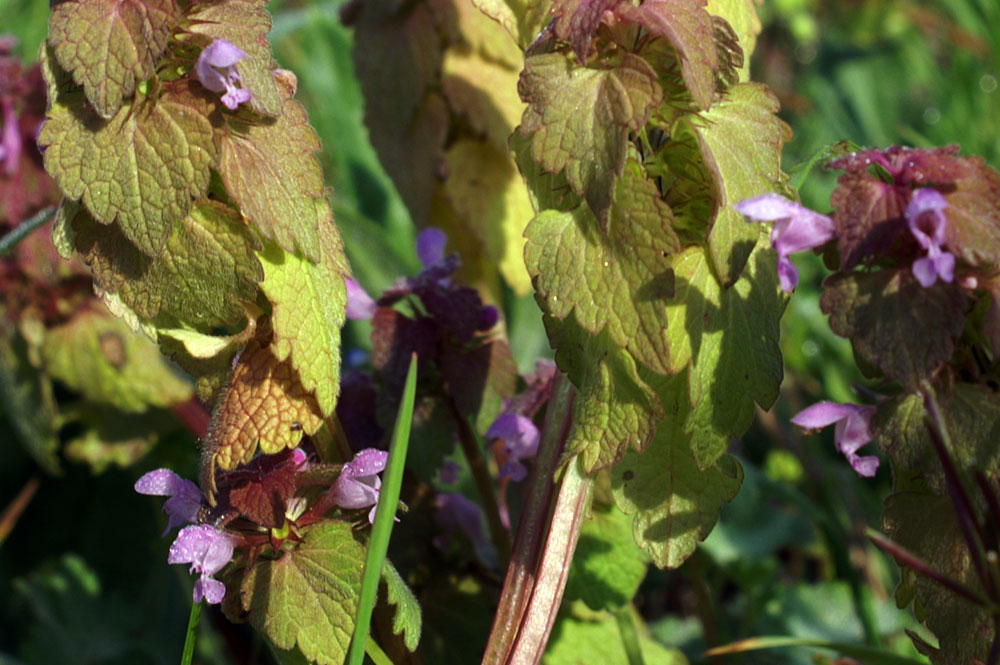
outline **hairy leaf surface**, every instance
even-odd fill
[[[767,192],[784,191],[780,166],[780,156],[783,143],[783,122],[775,115],[779,109],[777,99],[764,86],[757,84],[740,84],[733,87],[706,113],[686,115],[674,126],[674,139],[683,142],[685,135],[694,137],[710,180],[713,202],[708,240],[714,268],[726,286],[733,284],[739,277],[760,233],[761,224],[749,222],[731,206],[741,201]]]
[[[264,279],[260,286],[273,305],[272,324],[275,336],[270,346],[279,361],[289,360],[305,389],[314,394],[323,415],[329,415],[334,410],[339,389],[340,351],[340,330],[345,320],[346,290],[344,279],[350,274],[343,251],[343,246],[327,202],[322,200],[314,202],[319,214],[317,231],[321,256],[316,264],[269,243],[259,255],[264,268]]]
[[[397,608],[393,622],[393,632],[398,635],[402,634],[404,643],[409,651],[414,652],[419,644],[422,630],[422,618],[420,606],[412,591],[392,564],[386,559],[382,572],[382,579],[386,586],[388,602]]]
[[[241,582],[239,576],[231,575],[226,578],[228,593],[239,593],[241,613],[229,603],[226,608],[233,619],[243,612],[249,612],[249,622],[282,649],[298,648],[307,659],[320,665],[341,665],[344,661],[353,631],[366,550],[353,533],[349,524],[342,522],[326,522],[308,529],[304,535],[304,541],[275,560],[258,558]]]
[[[566,446],[565,459],[579,452],[588,473],[618,462],[628,449],[643,451],[652,437],[656,418],[663,415],[658,397],[640,376],[634,359],[610,339],[607,329],[595,336],[585,331],[571,315],[562,322],[546,315],[544,321],[550,342],[556,350],[556,362],[568,375],[578,390],[575,400],[573,424]]]
[[[671,351],[667,335],[666,301],[674,295],[674,282],[669,257],[678,251],[679,244],[671,226],[673,219],[669,208],[660,198],[654,185],[642,177],[637,164],[630,164],[624,177],[619,181],[607,236],[601,231],[589,208],[582,206],[571,212],[543,211],[526,228],[525,263],[536,284],[536,296],[543,311],[562,321],[573,311],[580,326],[595,335],[606,329],[610,340],[630,353],[636,360],[661,373],[669,372]]]
[[[153,259],[139,251],[115,225],[99,225],[85,212],[78,213],[72,221],[76,248],[92,269],[95,280],[104,291],[117,294],[142,319],[150,321],[163,314],[192,326],[208,329],[233,324],[246,314],[240,302],[254,302],[263,271],[253,251],[257,241],[235,210],[215,201],[202,199],[194,203],[187,217],[176,223],[163,252]]]
[[[117,223],[128,238],[145,254],[156,257],[162,250],[175,222],[186,215],[193,200],[203,196],[208,186],[210,169],[217,157],[208,115],[212,109],[205,97],[184,80],[165,85],[159,98],[139,98],[123,106],[107,122],[100,119],[72,94],[60,94],[53,102],[38,141],[45,151],[44,165],[68,198],[80,199],[96,220],[104,224]]]
[[[741,47],[744,53],[744,64],[740,72],[740,81],[746,81],[749,77],[749,72],[751,57],[755,47],[756,38],[760,34],[762,27],[757,11],[758,3],[754,0],[707,0],[707,10],[711,15],[724,18],[731,25],[737,36]]]
[[[568,182],[578,194],[585,197],[598,220],[606,224],[613,198],[616,177],[621,176],[625,165],[628,131],[637,131],[644,126],[652,109],[659,105],[663,95],[653,70],[642,58],[627,53],[614,67],[586,67],[575,64],[560,53],[529,56],[517,86],[522,99],[529,104],[522,119],[521,133],[532,138],[532,154],[545,170],[555,174],[565,169]]]
[[[856,351],[866,362],[879,368],[887,377],[900,381],[908,390],[915,390],[922,379],[930,376],[939,365],[951,358],[955,340],[963,331],[965,297],[958,286],[940,281],[928,288],[921,287],[908,268],[886,269],[871,273],[857,272],[834,274],[826,280],[821,301],[822,310],[830,316],[829,325],[836,334],[850,339]]]
[[[74,80],[84,88],[85,94],[100,116],[107,119],[115,115],[125,98],[133,94],[137,84],[152,76],[156,62],[165,49],[171,33],[180,20],[181,12],[175,0],[67,0],[53,4],[49,40],[62,68],[72,73]]]
[[[657,381],[657,392],[664,404],[665,418],[656,424],[656,434],[647,450],[640,455],[630,451],[612,470],[613,496],[618,507],[627,514],[634,515],[633,534],[637,543],[651,555],[655,564],[664,568],[676,568],[693,552],[697,544],[707,536],[716,522],[721,508],[738,493],[743,477],[742,469],[734,458],[727,455],[708,467],[700,466],[692,452],[692,436],[684,427],[691,411],[687,402],[686,373]]]
[[[229,385],[216,409],[204,444],[207,464],[203,467],[203,487],[213,487],[214,468],[229,470],[250,461],[257,449],[258,442],[263,453],[275,453],[287,448],[294,448],[305,434],[313,434],[322,422],[321,411],[313,396],[304,389],[297,374],[289,361],[279,361],[269,346],[256,340],[249,343],[239,357],[231,376]]]
[[[280,117],[275,120],[250,123],[231,118],[221,141],[220,172],[227,191],[250,222],[267,238],[272,240],[288,252],[299,251],[313,261],[318,261],[322,255],[318,233],[316,200],[323,196],[323,180],[321,167],[315,155],[321,147],[317,134],[309,124],[305,110],[299,102],[286,97]]]
[[[551,0],[472,0],[473,4],[486,15],[499,23],[514,39],[520,49],[525,51],[550,19],[549,12],[551,5]]]

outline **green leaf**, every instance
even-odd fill
[[[163,435],[178,428],[177,417],[167,410],[154,410],[141,414],[127,414],[105,405],[85,402],[75,406],[70,413],[76,424],[84,428],[83,433],[67,442],[64,453],[68,459],[89,465],[92,474],[100,474],[112,465],[125,469],[140,459],[153,448]]]
[[[656,425],[656,433],[647,450],[641,454],[629,451],[622,461],[612,469],[612,488],[616,505],[626,514],[634,515],[633,534],[637,543],[650,554],[655,564],[664,568],[676,568],[693,553],[698,542],[707,536],[716,522],[721,508],[735,497],[742,482],[743,472],[736,459],[726,455],[707,468],[700,467],[692,451],[692,435],[684,429],[690,410],[687,399],[687,373],[658,381],[658,392],[667,416]]]
[[[305,110],[300,103],[289,97],[284,99],[281,115],[277,119],[251,123],[228,117],[228,128],[221,140],[219,169],[227,191],[247,219],[267,238],[289,252],[299,251],[313,261],[318,261],[322,253],[317,228],[317,201],[323,197],[323,180],[321,167],[315,155],[321,147],[317,134],[309,124]]]
[[[220,2],[197,4],[195,10],[187,15],[188,25],[186,32],[206,37],[204,46],[217,39],[223,39],[242,49],[248,55],[235,64],[235,69],[240,78],[241,86],[253,93],[249,106],[258,114],[274,117],[282,115],[283,103],[271,73],[275,68],[267,35],[271,29],[271,17],[266,10],[267,0],[224,0]]]
[[[595,504],[589,517],[583,524],[564,592],[564,601],[582,600],[592,610],[612,609],[626,605],[632,600],[646,574],[648,563],[648,556],[638,548],[632,534],[631,519],[612,505],[600,506]]]
[[[176,222],[188,214],[193,199],[202,198],[208,186],[210,169],[217,155],[208,116],[211,110],[203,96],[184,80],[165,85],[159,98],[139,98],[123,106],[108,121],[102,121],[70,94],[60,94],[53,102],[39,137],[46,169],[68,198],[80,199],[96,220],[104,224],[117,223],[129,240],[147,255],[157,256],[162,250]]]
[[[948,496],[926,491],[907,491],[894,493],[886,499],[883,521],[887,533],[891,539],[943,574],[974,589],[981,589],[981,583],[972,564],[966,543],[955,515],[955,508]],[[986,662],[995,629],[994,622],[988,610],[974,605],[933,580],[904,568],[903,578],[897,591],[897,600],[904,598],[907,590],[916,597],[915,607],[923,609],[926,626],[938,637],[939,647],[928,654],[935,665],[958,663]]]
[[[272,324],[274,331],[272,349],[279,360],[290,359],[305,389],[314,393],[324,415],[329,415],[334,409],[339,391],[340,351],[340,330],[345,320],[346,290],[344,279],[349,274],[341,240],[327,203],[321,200],[314,203],[320,214],[316,230],[320,255],[318,263],[313,263],[297,255],[285,252],[272,243],[267,243],[259,256],[264,267],[264,279],[260,286],[273,305]]]
[[[6,312],[0,308],[4,316],[3,321],[0,325],[0,404],[14,433],[31,456],[44,469],[52,474],[59,473],[57,425],[58,412],[49,378],[29,363],[29,350],[26,341],[14,328],[7,317]]]
[[[80,312],[65,324],[48,330],[41,349],[45,370],[54,378],[94,401],[111,405],[130,413],[143,413],[150,407],[165,407],[191,399],[194,389],[160,355],[157,349],[148,339],[133,332],[124,322],[101,311],[94,309]]]
[[[663,414],[658,398],[640,376],[634,359],[611,340],[606,329],[596,336],[586,332],[571,315],[561,322],[546,315],[544,322],[550,342],[556,350],[556,363],[568,374],[578,391],[573,407],[574,411],[573,425],[567,441],[564,460],[579,452],[587,473],[618,462],[628,449],[644,450],[653,436],[655,419]]]
[[[739,281],[732,288],[722,289],[716,279],[704,248],[689,247],[673,260],[676,288],[674,300],[667,305],[668,333],[673,365],[670,372],[679,372],[690,363],[689,403],[693,407],[684,430],[692,435],[691,444],[699,468],[708,468],[726,451],[730,437],[742,435],[752,421],[755,402],[767,409],[775,401],[783,375],[782,361],[779,345],[779,319],[787,301],[778,288],[775,254],[761,244],[751,257]]]
[[[473,4],[486,15],[498,22],[512,36],[519,47],[524,50],[533,42],[550,18],[549,11],[551,4],[551,0],[472,0]]]
[[[561,619],[556,623],[541,663],[545,665],[580,665],[594,663],[620,664],[629,662],[616,621],[610,617],[594,620],[583,619],[564,614]],[[680,651],[666,648],[651,639],[641,637],[640,646],[643,659],[648,665],[688,665],[688,661]]]
[[[381,573],[386,586],[388,603],[396,606],[396,612],[393,624],[393,632],[398,635],[402,633],[404,637],[404,643],[411,652],[415,651],[419,643],[422,629],[422,618],[420,606],[412,591],[392,564],[387,559]]]
[[[744,64],[740,72],[740,81],[746,81],[749,77],[751,55],[754,51],[756,39],[762,28],[760,20],[757,14],[757,0],[708,0],[706,8],[709,14],[723,18],[730,24],[737,36],[744,55]]]
[[[145,255],[129,241],[117,226],[99,224],[84,211],[80,211],[71,222],[77,250],[92,270],[96,284],[106,292],[117,294],[142,320],[153,321],[161,315],[205,330],[233,325],[247,316],[242,303],[254,303],[263,272],[254,250],[260,243],[235,210],[217,201],[202,199],[195,202],[187,216],[173,225],[173,230],[161,254],[155,258]]]
[[[517,92],[519,71],[491,61],[475,53],[471,53],[453,47],[445,53],[442,69],[441,88],[450,108],[467,118],[472,130],[485,136],[497,150],[501,150],[506,156],[508,138],[519,123],[525,107]],[[457,172],[452,167],[448,173],[453,177]]]
[[[437,184],[437,172],[450,120],[448,108],[439,94],[428,92],[437,85],[441,64],[441,39],[427,3],[413,3],[390,16],[382,17],[374,2],[364,3],[362,14],[355,29],[353,54],[356,74],[365,98],[365,120],[372,143],[407,207],[415,226],[422,227],[427,223],[431,198]],[[384,58],[384,53],[394,53],[393,59]]]
[[[761,84],[739,84],[734,86],[706,113],[685,115],[676,124],[673,131],[673,139],[682,143],[687,135],[696,141],[708,176],[712,194],[711,226],[707,235],[714,269],[726,286],[733,284],[739,277],[760,233],[761,225],[748,221],[732,207],[735,203],[764,193],[785,190],[779,164],[784,135],[784,123],[775,115],[779,107],[777,99]],[[688,183],[687,188],[699,187],[700,183]]]
[[[486,142],[464,139],[452,145],[447,154],[448,177],[444,186],[445,192],[456,213],[474,237],[481,242],[485,259],[498,267],[511,288],[519,295],[525,295],[531,291],[530,278],[524,264],[524,229],[533,212],[530,199],[512,159],[505,151],[501,152]]]
[[[83,87],[89,101],[103,118],[110,118],[120,109],[123,99],[133,95],[137,84],[151,77],[157,61],[166,48],[170,35],[180,20],[181,12],[175,0],[67,0],[53,5],[50,21],[49,41],[62,68],[72,73],[74,80]]]
[[[951,358],[955,339],[963,332],[965,297],[959,286],[939,281],[927,289],[921,286],[907,268],[885,269],[874,272],[836,273],[825,281],[821,304],[823,312],[830,315],[829,326],[836,334],[850,339],[855,350],[866,362],[879,368],[887,377],[900,381],[907,390],[915,390],[922,379],[930,377],[940,365]]]
[[[606,329],[609,339],[639,361],[660,374],[669,371],[671,351],[667,335],[666,301],[674,294],[674,281],[669,258],[679,250],[679,244],[671,226],[673,219],[670,209],[660,198],[655,186],[643,177],[639,166],[630,161],[623,178],[619,180],[607,235],[601,231],[589,208],[582,206],[571,212],[543,211],[526,228],[525,262],[536,286],[536,298],[544,313],[561,320],[574,312],[577,322],[586,330],[595,335]]]
[[[714,74],[718,68],[718,56],[714,39],[714,29],[711,16],[705,8],[705,0],[647,0],[637,7],[627,4],[620,10],[623,19],[642,26],[652,34],[667,38],[677,55],[684,81],[696,104],[703,110],[708,110],[712,105],[715,88]]]
[[[249,613],[249,622],[281,649],[297,648],[311,661],[320,665],[343,665],[354,625],[365,555],[365,548],[346,522],[325,522],[305,530],[303,541],[274,560],[258,558],[240,582],[240,570],[232,571],[225,579],[230,595],[238,589],[240,609]],[[227,603],[224,607],[232,620],[237,620],[238,609]]]
[[[622,174],[626,161],[628,131],[639,131],[645,124],[652,109],[660,104],[662,93],[653,68],[637,56],[626,53],[614,67],[585,67],[575,64],[563,54],[551,53],[527,57],[518,85],[521,96],[529,105],[522,118],[521,133],[532,138],[532,154],[545,170],[555,174],[565,169],[568,181],[575,191],[585,198],[598,219],[606,225],[615,187],[615,179]]]
[[[536,213],[548,210],[570,211],[579,206],[582,200],[572,189],[568,183],[565,172],[555,174],[546,172],[538,162],[531,156],[531,139],[524,136],[519,132],[515,132],[509,138],[510,149],[514,156],[530,198],[532,206]]]

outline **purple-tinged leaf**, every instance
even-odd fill
[[[559,39],[570,43],[580,64],[586,64],[594,36],[606,13],[614,19],[612,11],[621,4],[623,0],[554,0],[550,14],[556,17],[555,32]]]
[[[170,36],[180,20],[181,12],[175,0],[64,0],[53,5],[49,39],[62,68],[70,72],[77,83],[83,86],[87,98],[101,117],[108,119],[115,115],[125,98],[131,97],[137,85],[152,76],[157,61],[166,48]]]

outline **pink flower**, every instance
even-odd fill
[[[787,256],[793,253],[822,246],[835,236],[835,222],[831,218],[808,209],[777,194],[765,194],[760,196],[742,201],[733,206],[739,212],[756,221],[775,221],[771,234],[771,244],[778,254],[778,271],[781,288],[786,292],[791,292],[798,283],[798,271]]]
[[[0,101],[3,113],[2,124],[2,130],[0,130],[0,160],[3,164],[5,172],[9,175],[13,175],[17,170],[22,148],[22,139],[18,122],[18,118],[15,112],[13,101],[7,97]]]
[[[527,476],[527,470],[519,460],[532,457],[537,453],[540,437],[538,429],[530,418],[519,414],[511,413],[503,413],[495,420],[486,433],[486,438],[500,438],[504,440],[504,447],[509,459],[500,470],[500,478],[511,477],[513,481],[519,482]]]
[[[852,467],[859,475],[869,477],[874,476],[879,465],[879,459],[875,456],[858,456],[857,451],[872,439],[871,420],[876,411],[876,407],[851,404],[840,404],[829,402],[820,402],[802,411],[792,418],[793,423],[808,430],[817,430],[836,423],[834,438],[837,449],[846,456]]]
[[[171,470],[164,468],[145,473],[134,485],[135,491],[141,494],[156,496],[169,496],[162,509],[168,516],[168,524],[164,536],[173,528],[182,524],[193,523],[197,521],[199,512],[203,505],[203,494],[196,484],[179,476]]]
[[[172,564],[183,563],[191,563],[190,572],[202,575],[195,583],[193,592],[194,602],[199,603],[203,598],[210,604],[217,604],[222,601],[226,590],[224,584],[212,577],[231,560],[234,552],[234,541],[231,536],[208,525],[193,525],[181,530],[169,550],[168,563]]]
[[[249,102],[253,96],[250,91],[235,85],[242,80],[234,68],[236,63],[248,56],[245,52],[226,40],[217,39],[202,51],[196,63],[195,70],[197,77],[204,87],[214,92],[225,92],[221,99],[222,103],[231,110],[236,110],[239,104]]]
[[[347,297],[346,314],[348,319],[355,320],[368,320],[372,319],[375,313],[377,306],[375,302],[358,282],[349,278],[345,278]]]
[[[428,227],[418,234],[416,246],[418,257],[425,268],[431,267],[444,259],[447,242],[447,235],[440,229],[433,227]]]
[[[949,283],[953,281],[954,275],[955,259],[954,255],[942,249],[947,239],[947,220],[942,211],[949,206],[944,196],[935,189],[923,188],[916,191],[907,207],[905,214],[910,231],[920,245],[928,252],[926,257],[914,261],[911,272],[924,288],[929,287],[935,283],[938,278]]]
[[[381,485],[381,481],[377,474],[385,469],[389,453],[378,449],[370,448],[357,453],[351,462],[345,464],[331,491],[335,504],[345,509],[359,509],[372,506],[368,517],[370,524],[374,522]]]

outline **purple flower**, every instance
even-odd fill
[[[22,139],[18,122],[18,118],[15,112],[13,101],[5,97],[0,103],[3,112],[2,127],[0,131],[0,160],[4,165],[4,169],[8,175],[12,175],[16,172],[22,148]]]
[[[222,103],[231,110],[236,110],[239,104],[249,102],[252,96],[250,91],[235,85],[242,80],[234,67],[236,63],[248,56],[245,52],[226,40],[217,39],[202,51],[197,61],[195,68],[197,77],[204,87],[214,92],[225,92],[221,99]]]
[[[179,476],[169,469],[163,468],[146,473],[134,485],[135,491],[141,494],[156,496],[169,496],[162,509],[169,517],[167,528],[163,533],[164,537],[172,528],[184,524],[197,522],[198,514],[203,505],[203,495],[199,487],[194,483]]]
[[[871,420],[876,411],[876,407],[851,404],[838,404],[830,402],[820,402],[802,411],[792,418],[793,423],[808,430],[820,429],[836,422],[834,438],[836,447],[848,460],[858,475],[869,477],[874,476],[879,465],[879,459],[875,456],[857,456],[857,451],[872,439]]]
[[[926,257],[913,261],[912,273],[923,287],[929,287],[935,283],[938,277],[945,282],[952,283],[954,276],[955,258],[953,254],[941,250],[947,239],[947,220],[942,211],[948,207],[948,202],[942,194],[935,189],[923,188],[916,191],[907,207],[905,214],[910,231],[922,248],[928,252]]]
[[[445,460],[444,463],[439,471],[439,481],[445,485],[453,485],[459,483],[459,475],[462,467],[456,462],[452,460]]]
[[[446,233],[440,229],[433,227],[428,227],[418,234],[416,246],[417,254],[424,268],[428,268],[442,261],[445,255],[444,254],[448,239]]]
[[[540,437],[538,429],[530,418],[519,414],[511,413],[503,413],[495,420],[486,433],[487,438],[502,438],[508,459],[500,471],[500,478],[511,477],[513,481],[519,482],[527,476],[527,470],[519,460],[535,456],[537,452]]]
[[[461,530],[474,545],[485,540],[482,527],[482,516],[479,506],[459,493],[444,492],[437,495],[435,502],[437,510],[435,514],[435,522],[445,533],[434,539],[435,545],[442,549],[446,549],[449,537],[457,530]]]
[[[359,509],[372,506],[368,516],[370,524],[374,522],[381,485],[381,481],[377,474],[385,469],[388,456],[387,452],[372,448],[358,452],[350,463],[345,464],[331,491],[335,504],[345,509]]]
[[[835,223],[831,218],[808,209],[777,194],[766,194],[742,201],[734,206],[737,211],[756,221],[775,221],[771,234],[771,242],[778,255],[778,271],[781,288],[786,292],[792,292],[798,281],[798,272],[787,256],[793,253],[818,247],[826,243],[835,236]]]
[[[200,579],[195,582],[193,596],[196,603],[201,602],[203,597],[209,604],[219,604],[225,595],[225,584],[211,577],[232,559],[234,551],[234,541],[231,536],[209,525],[193,525],[181,530],[169,550],[168,563],[172,564],[183,563],[191,563],[190,572],[201,574]]]
[[[347,297],[346,314],[348,319],[355,320],[368,320],[372,319],[375,313],[377,306],[375,302],[358,282],[349,278],[345,278]]]

